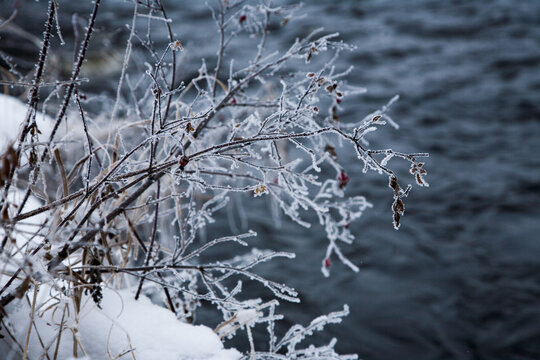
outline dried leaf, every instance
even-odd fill
[[[188,135],[190,132],[195,131],[195,130],[191,123],[189,121],[185,126],[185,130]]]

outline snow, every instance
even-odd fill
[[[8,95],[0,94],[0,108],[2,112],[2,116],[0,118],[0,149],[3,149],[8,143],[13,142],[18,138],[20,128],[26,116],[27,110],[27,105],[16,98]],[[47,139],[52,129],[53,120],[48,116],[38,112],[36,115],[36,121],[38,128],[41,132],[39,136],[40,141]]]
[[[100,310],[88,295],[83,297],[80,312],[76,317],[72,301],[68,298],[54,310],[49,308],[53,303],[49,293],[56,291],[43,285],[37,295],[37,302],[41,307],[36,306],[34,321],[35,325],[30,335],[29,350],[30,359],[39,359],[44,350],[38,338],[38,333],[44,346],[49,348],[49,357],[54,353],[63,316],[64,329],[59,346],[58,359],[66,359],[73,355],[73,333],[80,341],[77,354],[89,360],[114,358],[123,359],[133,359],[132,355],[139,360],[238,360],[242,355],[236,349],[225,349],[219,338],[210,328],[200,325],[192,325],[179,321],[171,311],[152,303],[144,294],[136,301],[132,292],[128,290],[115,291],[110,289],[104,289]],[[29,301],[23,298],[16,304],[8,306],[9,321],[13,328],[13,334],[20,345],[25,343],[31,319],[32,308]],[[10,355],[5,359],[20,357],[18,353],[6,343],[6,337],[0,345],[0,352]]]

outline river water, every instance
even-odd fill
[[[329,327],[323,339],[338,337],[337,349],[343,353],[357,353],[365,359],[540,359],[540,1],[483,0],[453,1],[421,0],[395,1],[386,0],[344,1],[310,0],[303,5],[305,17],[273,32],[276,48],[321,25],[329,32],[340,31],[342,39],[359,47],[355,52],[344,53],[338,65],[344,68],[351,64],[356,66],[348,82],[368,88],[367,94],[343,102],[343,121],[362,116],[382,106],[396,93],[402,97],[390,113],[401,126],[401,130],[385,129],[372,136],[372,147],[390,147],[403,152],[426,151],[432,155],[427,162],[429,189],[414,188],[406,203],[406,214],[399,232],[392,229],[390,208],[391,200],[386,178],[363,174],[352,153],[339,154],[350,158],[346,168],[351,178],[348,195],[365,195],[374,205],[352,228],[357,237],[355,245],[344,249],[347,256],[360,267],[360,273],[352,273],[334,260],[330,279],[325,279],[319,270],[326,242],[322,228],[307,230],[286,223],[278,230],[269,223],[266,207],[250,207],[249,227],[261,233],[257,246],[296,252],[298,260],[267,263],[259,269],[262,274],[296,287],[300,294],[302,305],[281,304],[280,310],[289,318],[284,324],[307,323],[317,315],[340,309],[345,302],[352,312],[342,325]],[[215,52],[216,33],[203,2],[187,1],[168,4],[174,28],[188,50],[182,59],[183,68],[197,69],[201,55],[209,60]],[[105,0],[100,20],[104,30],[98,37],[129,22],[132,11],[128,3]],[[88,3],[68,2],[64,9],[86,16]],[[21,19],[25,5],[32,9],[29,19],[46,5],[22,2]],[[243,49],[237,45],[230,51],[241,56]],[[256,297],[260,288],[246,288]]]

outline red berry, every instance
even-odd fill
[[[234,97],[230,100],[230,104],[234,104],[233,105],[237,103],[236,99]]]
[[[340,174],[337,177],[338,182],[339,180],[339,186],[341,189],[345,187],[349,181],[350,179],[344,170],[341,170]]]
[[[323,262],[325,268],[328,268],[326,269],[330,268],[331,264],[331,260],[329,258],[325,258]]]
[[[247,18],[248,17],[244,14],[242,14],[239,18],[239,23],[242,24]]]
[[[336,101],[339,105],[340,104],[342,100],[338,98],[337,97]]]

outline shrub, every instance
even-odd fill
[[[355,239],[348,226],[371,206],[363,196],[345,196],[350,178],[338,158],[339,148],[353,149],[364,172],[374,171],[389,179],[393,224],[398,230],[404,210],[403,199],[410,193],[411,185],[403,186],[388,164],[393,157],[410,162],[410,171],[419,186],[426,186],[424,165],[418,159],[428,154],[406,154],[389,149],[371,150],[365,137],[383,125],[397,126],[387,113],[397,97],[377,111],[352,121],[341,121],[342,101],[352,99],[363,91],[344,80],[353,67],[340,72],[333,66],[340,53],[354,48],[318,28],[281,51],[271,52],[266,49],[271,26],[285,26],[295,19],[296,6],[253,5],[245,1],[221,0],[212,11],[218,29],[218,52],[211,66],[203,60],[197,72],[179,68],[179,53],[189,51],[176,36],[161,0],[133,1],[133,17],[119,75],[116,95],[106,112],[94,113],[88,110],[99,97],[82,94],[82,72],[102,1],[95,0],[80,42],[70,78],[52,83],[47,77],[47,65],[55,35],[63,42],[57,16],[61,10],[58,1],[50,1],[38,60],[31,82],[13,68],[11,74],[20,78],[2,83],[24,88],[29,97],[17,140],[4,147],[0,175],[2,215],[1,243],[3,276],[1,294],[4,340],[13,353],[52,358],[92,354],[89,337],[95,327],[83,318],[114,313],[111,297],[119,296],[127,309],[140,309],[132,301],[147,295],[156,301],[160,299],[179,320],[190,324],[202,302],[211,303],[224,317],[214,331],[220,338],[236,336],[239,329],[245,329],[251,346],[243,357],[263,359],[348,359],[356,356],[336,354],[333,341],[326,346],[302,346],[304,338],[347,315],[348,309],[317,318],[308,326],[295,325],[279,339],[274,330],[278,300],[299,302],[295,289],[257,275],[255,265],[277,258],[294,258],[294,254],[253,248],[236,256],[207,262],[203,254],[228,242],[247,247],[255,233],[213,234],[208,227],[226,209],[241,217],[243,203],[253,203],[267,197],[275,212],[302,226],[312,226],[302,215],[312,211],[325,231],[329,242],[320,269],[328,277],[334,258],[355,271],[359,270],[340,250]],[[156,355],[143,355],[146,344],[131,332],[120,352],[112,343],[126,340],[111,333],[96,355],[116,358],[134,352],[137,358]],[[273,294],[275,300],[246,299],[241,295],[243,281],[259,282]],[[255,349],[251,328],[257,324],[266,324],[270,343],[266,349]],[[244,42],[252,57],[231,58],[226,51],[233,41]],[[165,35],[168,39],[165,48],[157,48],[151,37]],[[168,320],[145,299],[140,300],[151,313]],[[21,311],[30,313],[30,324],[9,320],[21,318]],[[125,318],[112,321],[110,328],[128,326]],[[195,75],[179,82],[179,71]],[[40,113],[55,108],[50,118]],[[210,241],[199,240],[205,230]],[[151,318],[127,311],[129,315]],[[241,356],[230,351],[227,356]]]

